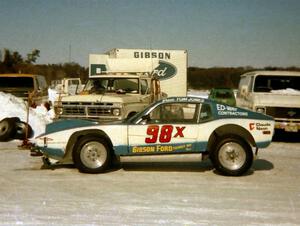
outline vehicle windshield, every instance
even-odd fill
[[[300,75],[299,77],[295,76],[260,76],[260,75],[256,77],[254,85],[254,92],[270,92],[276,90],[282,90],[291,89],[295,90],[300,91]]]
[[[221,98],[224,99],[222,98],[228,99],[226,98],[231,98],[235,95],[232,94],[234,93],[230,91],[218,91],[217,93],[216,91],[215,97],[217,98]]]
[[[119,93],[138,93],[139,91],[139,83],[138,79],[134,78],[92,78],[94,79],[89,79],[84,88],[83,92],[94,93],[99,94],[108,92]]]
[[[154,106],[158,103],[156,102],[155,102],[151,104],[142,111],[137,113],[131,117],[125,120],[125,122],[129,123],[130,124],[134,123],[140,119],[144,114],[145,116],[145,113],[150,112],[148,111],[154,107],[152,106]]]
[[[34,88],[34,82],[32,77],[0,77],[0,89],[3,88],[5,89],[10,88],[17,88],[28,89],[30,90]]]

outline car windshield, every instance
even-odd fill
[[[18,88],[29,89],[33,89],[34,87],[34,82],[32,77],[0,77],[0,88]]]
[[[292,89],[300,91],[300,77],[292,76],[260,76],[260,75],[256,77],[254,85],[254,92],[270,92],[273,90],[281,90]]]
[[[83,92],[94,93],[103,93],[107,92],[122,93],[138,93],[139,91],[139,83],[138,79],[134,78],[95,78],[88,80],[88,81],[84,88]]]
[[[218,91],[217,93],[216,91],[215,97],[218,98],[232,98],[233,97],[233,93],[229,91]]]

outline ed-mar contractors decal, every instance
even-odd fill
[[[248,116],[248,112],[246,112],[238,111],[238,108],[233,107],[229,106],[221,105],[222,104],[218,104],[216,105],[217,109],[218,115],[225,116]]]

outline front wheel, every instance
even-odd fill
[[[75,165],[79,170],[80,172],[89,173],[99,173],[103,172],[109,167],[111,158],[110,151],[110,150],[105,140],[101,138],[92,136],[85,136],[80,139],[76,145],[75,150],[73,150],[73,160]]]
[[[214,166],[216,170],[225,175],[232,176],[238,176],[243,174],[249,170],[252,164],[253,160],[253,153],[250,146],[241,138],[237,137],[232,137],[231,136],[227,137],[221,138],[217,144],[215,149],[210,153],[210,157]]]

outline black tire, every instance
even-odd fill
[[[4,119],[0,121],[0,141],[8,141],[14,139],[14,136],[16,132],[15,125],[18,118],[4,118]]]
[[[239,176],[243,174],[249,170],[253,162],[253,153],[251,148],[249,144],[245,142],[243,138],[236,136],[226,136],[221,138],[217,140],[216,148],[210,152],[210,157],[212,162],[217,171],[224,175],[231,176]]]
[[[135,115],[137,112],[130,112],[127,117],[127,119],[128,119]]]
[[[27,138],[32,138],[31,137],[33,136],[33,131],[30,125],[22,121],[21,122],[17,122],[15,123],[16,131],[15,136],[14,134],[14,139],[18,139],[23,140]],[[26,124],[27,126],[27,137],[26,136]]]
[[[75,146],[72,155],[75,166],[79,169],[80,172],[93,174],[97,173],[101,173],[105,171],[109,167],[111,163],[111,154],[110,149],[106,141],[99,137],[86,135],[80,139]]]

